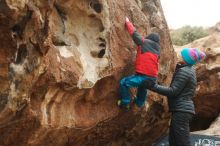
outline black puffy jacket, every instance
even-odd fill
[[[173,76],[172,81],[170,87],[167,87],[156,84],[155,85],[151,90],[168,97],[169,111],[172,112],[178,111],[191,113],[194,114],[195,114],[194,104],[192,100],[192,98],[195,92],[196,86],[197,83],[195,70],[193,66],[185,65],[177,65],[175,72]]]

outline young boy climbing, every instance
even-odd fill
[[[131,99],[129,93],[129,88],[133,87],[137,87],[137,94],[135,98],[134,99],[134,103],[139,107],[143,107],[147,96],[147,89],[140,86],[143,81],[147,80],[151,80],[156,81],[158,72],[158,67],[159,63],[158,62],[160,54],[160,44],[159,46],[160,39],[159,35],[156,33],[151,33],[147,36],[145,38],[141,37],[127,17],[126,18],[125,24],[129,34],[130,34],[133,40],[137,46],[137,52],[135,64],[135,74],[127,77],[122,78],[120,82],[120,91],[121,97],[118,101],[118,106],[123,107],[121,108],[129,109],[130,107],[130,103]]]

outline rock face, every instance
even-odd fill
[[[136,49],[124,27],[124,19],[126,15],[131,19],[138,31],[143,35],[155,31],[159,33],[161,37],[161,52],[159,82],[169,83],[174,66],[175,58],[175,53],[172,47],[169,34],[166,23],[159,0],[122,0],[118,1],[92,0],[41,0],[37,1],[25,0],[0,0],[0,85],[0,145],[45,145],[49,146],[78,145],[122,145],[124,144],[149,145],[165,133],[168,127],[169,116],[167,112],[166,98],[150,93],[146,107],[136,114],[133,110],[126,112],[120,111],[116,105],[116,101],[119,96],[118,91],[120,77],[134,73],[132,68]],[[133,94],[136,90],[132,90]]]

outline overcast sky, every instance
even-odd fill
[[[177,28],[181,27],[185,25],[198,26],[202,26],[206,27],[213,26],[218,22],[220,22],[220,0],[161,0],[162,5],[165,16],[168,24],[170,28]]]

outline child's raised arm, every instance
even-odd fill
[[[135,28],[132,23],[131,23],[127,17],[126,16],[125,24],[127,29],[129,33],[132,37],[133,41],[137,44],[135,45],[142,45],[143,44],[143,40],[139,33],[135,30]]]

